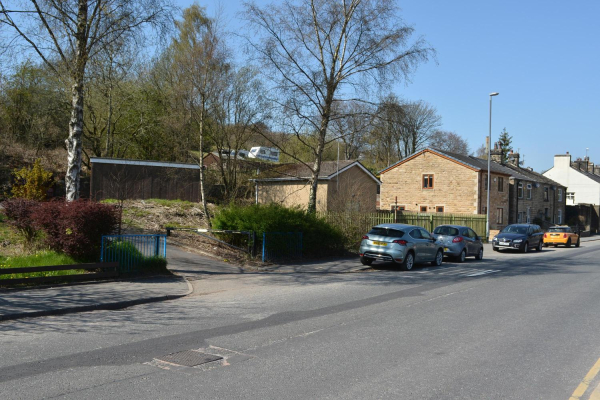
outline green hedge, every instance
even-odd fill
[[[264,232],[303,232],[303,255],[307,257],[338,255],[342,253],[344,248],[344,236],[340,230],[328,224],[325,220],[298,208],[287,208],[278,204],[273,203],[266,205],[257,205],[245,206],[231,205],[218,209],[213,221],[213,229],[225,230],[255,231],[260,241]],[[236,239],[230,236],[230,242]]]

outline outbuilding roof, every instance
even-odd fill
[[[300,163],[284,164],[270,170],[261,177],[252,180],[259,182],[276,181],[295,181],[300,180],[304,181],[309,180],[312,176],[312,171],[307,165]],[[382,184],[374,175],[357,160],[340,160],[339,165],[337,161],[322,161],[318,177],[319,180],[330,180],[347,170],[355,166],[359,167],[363,171],[379,184]]]

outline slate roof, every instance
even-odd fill
[[[384,173],[409,160],[412,158],[425,152],[432,152],[467,166],[477,171],[488,171],[488,160],[483,159],[468,155],[459,154],[432,148],[428,148],[412,154],[404,159],[392,165],[387,167],[379,173]],[[494,173],[501,174],[513,177],[517,179],[528,179],[527,177],[501,164],[491,161],[490,166],[491,172]]]
[[[300,180],[309,180],[312,176],[312,172],[310,168],[303,164],[299,163],[290,163],[281,165],[266,172],[261,174],[255,181],[277,181]],[[321,167],[318,178],[326,180],[333,178],[339,173],[340,173],[356,165],[379,183],[381,182],[357,160],[339,160],[339,167],[337,161],[324,161],[321,163]]]
[[[600,183],[600,176],[590,173],[589,172],[580,170],[571,166],[571,168],[589,178],[593,180],[598,183]]]
[[[520,174],[525,176],[524,180],[530,180],[528,181],[538,182],[561,187],[567,187],[545,176],[540,173],[530,170],[526,168],[517,167],[510,164],[506,164],[505,166],[510,169]],[[519,179],[524,179],[522,178],[516,178]]]

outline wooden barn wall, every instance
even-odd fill
[[[199,170],[195,169],[153,166],[95,163],[92,166],[90,190],[90,197],[96,200],[109,199],[148,199],[152,198],[172,200],[176,199],[196,202],[200,201],[199,188]]]

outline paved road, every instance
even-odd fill
[[[547,248],[540,254],[486,254],[487,261],[420,267],[410,272],[393,271],[381,264],[371,271],[340,274],[283,273],[219,274],[195,281],[195,294],[179,300],[137,306],[121,311],[101,311],[0,323],[0,398],[13,399],[64,398],[71,399],[147,398],[151,399],[320,398],[351,399],[570,399],[592,399],[600,395],[600,262],[600,242],[587,242],[578,249]],[[173,364],[167,355],[187,350],[224,357],[217,361],[191,368]]]

